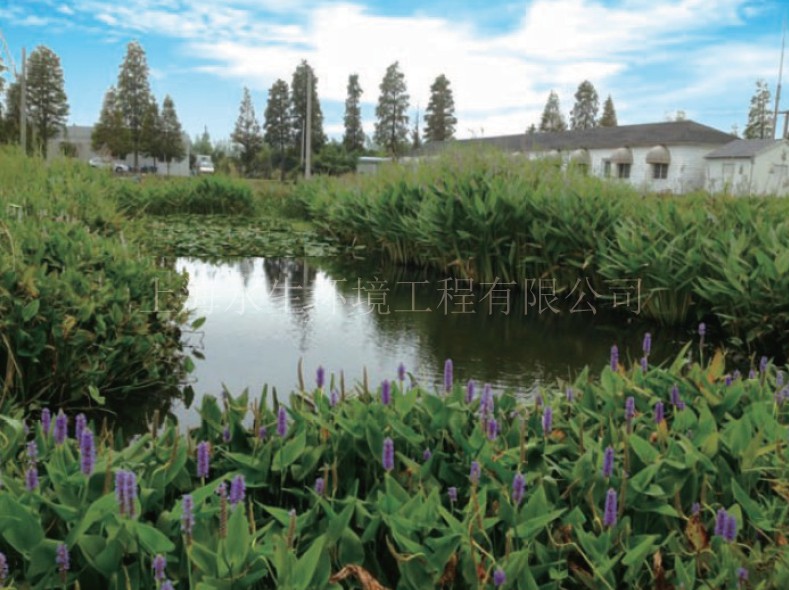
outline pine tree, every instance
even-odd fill
[[[153,98],[151,92],[149,82],[149,69],[145,53],[139,42],[133,41],[127,45],[127,52],[124,60],[120,67],[116,98],[118,106],[123,115],[125,125],[129,131],[130,151],[133,155],[133,166],[137,170],[139,162],[139,154],[142,150],[141,139],[143,120]]]
[[[765,139],[774,137],[772,114],[770,111],[770,93],[766,80],[760,79],[756,83],[756,90],[751,100],[747,123],[743,135],[745,139]]]
[[[419,130],[419,111],[417,108],[416,120],[411,134],[412,140],[412,149],[415,150],[421,147],[422,143]]]
[[[199,136],[196,136],[192,146],[193,153],[198,154],[209,155],[213,153],[213,146],[206,126],[203,133]]]
[[[279,153],[281,180],[285,178],[286,151],[292,143],[292,127],[290,119],[290,110],[289,89],[287,84],[284,80],[278,79],[269,90],[268,103],[265,111],[264,136],[266,143]]]
[[[140,153],[146,156],[153,158],[155,162],[162,158],[162,121],[157,102],[151,96],[151,100],[144,114],[140,134]]]
[[[364,150],[365,136],[362,125],[360,98],[363,92],[359,84],[358,74],[351,74],[348,81],[345,108],[344,122],[345,132],[343,138],[343,145],[348,152],[360,152]]]
[[[38,46],[31,54],[28,59],[27,70],[27,114],[30,121],[39,146],[46,158],[48,140],[56,136],[59,131],[64,127],[69,108],[64,87],[64,77],[59,57],[51,50],[44,46]]]
[[[429,142],[438,141],[445,141],[453,138],[457,121],[454,115],[454,101],[450,83],[444,74],[440,74],[430,88],[431,94],[425,115],[426,126],[424,132],[425,140]]]
[[[239,110],[239,115],[233,132],[230,139],[241,147],[240,160],[247,174],[252,171],[253,163],[258,152],[263,144],[263,138],[259,121],[257,120],[249,89],[244,87],[242,100]]]
[[[131,151],[129,131],[124,122],[123,114],[117,101],[117,91],[112,85],[105,94],[99,120],[93,129],[91,139],[92,149],[96,152],[109,152],[113,157],[123,158]]]
[[[326,142],[327,138],[323,129],[323,117],[317,93],[317,79],[310,65],[303,59],[293,74],[290,90],[292,133],[294,145],[299,153],[303,153],[306,145],[304,138],[304,132],[307,119],[307,90],[308,78],[310,81],[311,105],[311,153],[317,153]]]
[[[535,124],[533,123],[528,126],[526,133],[532,135],[536,133],[537,132],[537,128]]]
[[[579,86],[574,96],[575,102],[571,114],[571,129],[588,129],[596,126],[599,107],[599,96],[591,81],[585,80]]]
[[[21,89],[19,81],[14,81],[8,86],[6,97],[6,109],[3,124],[5,140],[11,143],[16,143],[20,137],[20,129]],[[28,145],[26,149],[30,146],[30,133],[27,137]]]
[[[166,95],[163,101],[161,117],[161,135],[160,144],[162,157],[167,164],[167,173],[169,176],[170,170],[170,163],[173,161],[179,161],[183,159],[186,152],[182,137],[183,133],[181,125],[178,119],[173,100],[169,95]]]
[[[409,119],[407,112],[409,105],[409,97],[405,83],[404,74],[399,71],[399,63],[395,62],[388,67],[385,75],[379,87],[380,93],[378,104],[376,108],[375,142],[386,151],[396,157],[403,149],[408,140],[409,129],[408,127]]]
[[[539,131],[544,132],[560,132],[566,130],[567,126],[564,118],[561,112],[558,95],[553,91],[551,91],[545,106],[540,122]]]
[[[612,98],[610,94],[609,94],[604,103],[602,115],[599,122],[599,126],[604,127],[616,127],[618,124],[617,117]]]

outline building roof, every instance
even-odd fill
[[[769,139],[738,139],[731,142],[705,156],[707,159],[728,158],[750,158],[767,149],[774,146],[779,140]]]
[[[478,138],[445,142],[428,142],[413,155],[426,155],[438,152],[450,145],[489,145],[507,152],[547,151],[554,150],[565,151],[583,148],[588,149],[616,149],[622,147],[652,147],[656,145],[679,145],[686,144],[721,145],[731,142],[736,136],[689,120],[608,127],[599,127],[581,130],[570,130],[561,132],[522,134],[484,138]]]

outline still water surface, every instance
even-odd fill
[[[181,257],[175,266],[189,275],[189,298],[186,306],[207,320],[198,332],[184,334],[185,344],[200,351],[206,359],[195,359],[196,368],[191,377],[196,396],[192,407],[198,407],[204,393],[219,395],[225,386],[234,396],[247,388],[252,396],[258,396],[264,383],[276,388],[281,399],[298,385],[297,365],[302,358],[306,387],[314,388],[316,367],[324,366],[328,380],[344,371],[346,390],[360,385],[366,367],[370,387],[377,387],[383,379],[395,379],[399,362],[422,385],[434,390],[442,382],[444,359],[453,358],[456,381],[490,382],[497,391],[511,390],[518,395],[528,394],[543,386],[572,378],[587,364],[596,372],[608,362],[611,345],[617,343],[623,363],[638,362],[644,330],[651,330],[654,338],[653,358],[662,359],[677,351],[676,337],[638,322],[636,313],[605,317],[591,298],[585,307],[574,306],[574,300],[555,301],[552,311],[525,304],[524,292],[503,287],[476,292],[463,292],[469,283],[446,281],[446,277],[361,262],[353,263],[316,259],[235,258],[214,262]],[[196,412],[179,406],[173,409],[181,422],[191,427],[197,424]]]

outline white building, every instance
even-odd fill
[[[621,179],[645,191],[654,192],[681,193],[704,188],[707,174],[705,156],[733,140],[735,136],[688,120],[544,133],[540,133],[429,143],[416,152],[415,156],[428,156],[451,145],[490,145],[509,153],[526,155],[530,158],[560,157],[564,163],[572,162],[597,176]]]
[[[75,157],[87,163],[90,159],[103,155],[94,151],[91,144],[91,138],[93,127],[72,125],[65,128],[64,133],[60,133],[48,142],[48,157],[52,158],[63,154],[64,144],[70,144],[76,151]],[[184,160],[170,162],[169,173],[172,176],[190,176],[189,157],[191,142],[187,134],[182,134],[186,153]],[[155,165],[157,174],[164,176],[168,174],[168,168],[166,163],[138,154],[138,164],[140,168],[152,169]],[[114,159],[127,164],[130,169],[133,165],[133,154],[128,154],[125,159]]]
[[[785,140],[762,139],[748,140],[741,139],[733,141],[706,155],[707,168],[706,189],[712,193],[722,192],[737,195],[774,195],[785,196],[789,195],[789,141]]]

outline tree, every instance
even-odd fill
[[[31,54],[28,59],[27,70],[27,113],[38,143],[42,150],[43,156],[47,156],[47,142],[58,134],[65,125],[69,110],[66,94],[64,88],[64,77],[59,57],[51,50],[44,46],[38,46]]]
[[[535,124],[533,123],[528,126],[526,133],[532,135],[536,133],[537,132],[537,128]]]
[[[7,106],[3,123],[5,140],[11,143],[16,143],[20,136],[21,87],[19,81],[13,81],[8,88],[6,98],[6,104]],[[30,144],[30,134],[28,134],[27,139],[28,144],[25,149],[29,148]]]
[[[178,161],[183,159],[186,153],[185,147],[183,141],[183,133],[181,125],[178,119],[173,100],[169,95],[166,95],[163,101],[161,116],[161,125],[160,150],[163,158],[167,164],[167,173],[169,176],[170,170],[170,163],[174,160]]]
[[[749,139],[765,139],[774,137],[772,114],[770,111],[770,93],[766,80],[760,79],[756,83],[756,89],[754,94],[751,99],[750,108],[748,115],[748,121],[743,133],[744,138]]]
[[[143,120],[152,100],[152,96],[148,80],[149,70],[145,53],[138,41],[132,41],[127,46],[127,52],[119,73],[116,98],[117,105],[123,115],[124,123],[129,132],[130,151],[134,156],[133,166],[138,169],[138,155],[141,150],[141,136]]]
[[[259,121],[257,120],[249,89],[244,86],[242,101],[239,110],[239,114],[231,139],[241,147],[240,158],[242,166],[247,174],[251,173],[252,167],[256,154],[263,144],[263,138],[261,134],[261,127]]]
[[[544,132],[560,132],[566,130],[567,126],[564,118],[561,112],[558,95],[553,91],[551,91],[542,114],[539,131]]]
[[[454,99],[449,80],[441,73],[430,87],[431,94],[425,115],[426,126],[424,132],[425,140],[429,142],[436,141],[445,141],[453,138],[457,121],[454,115]]]
[[[378,104],[376,108],[375,142],[382,148],[396,157],[402,150],[407,141],[409,130],[408,126],[409,120],[407,113],[409,105],[409,99],[403,73],[399,72],[399,63],[395,62],[388,67],[385,75],[379,87],[380,93]]]
[[[579,86],[575,94],[575,103],[571,112],[571,129],[588,129],[597,126],[597,117],[599,109],[599,96],[591,81],[585,80]]]
[[[266,143],[279,153],[281,180],[284,180],[286,159],[284,154],[292,141],[292,125],[290,119],[290,110],[289,89],[287,83],[279,78],[272,86],[269,91],[267,107],[265,111],[264,136]]]
[[[610,94],[609,94],[604,103],[602,115],[599,122],[599,126],[604,127],[616,127],[618,124],[617,117],[612,98]]]
[[[344,122],[345,132],[343,138],[343,145],[348,152],[360,152],[364,149],[365,137],[362,125],[360,99],[363,92],[359,84],[358,74],[351,74],[348,81],[345,108]]]
[[[291,106],[291,122],[293,130],[292,136],[294,145],[300,153],[305,153],[306,146],[304,130],[306,129],[307,115],[307,106],[308,78],[310,86],[309,91],[311,95],[311,153],[317,153],[326,142],[327,138],[323,129],[323,117],[317,93],[317,79],[312,69],[304,59],[293,74],[290,90]]]
[[[196,154],[202,154],[209,155],[213,153],[213,146],[206,126],[203,133],[199,136],[196,136],[192,146],[192,151]]]
[[[417,108],[416,120],[411,134],[412,142],[411,146],[414,151],[422,146],[422,142],[419,131],[419,111]]]
[[[140,153],[145,155],[154,159],[155,164],[157,160],[162,159],[162,120],[157,102],[152,97],[143,118],[140,135]]]
[[[117,92],[115,87],[111,86],[105,94],[98,122],[93,129],[91,137],[91,148],[96,152],[108,151],[113,157],[122,158],[130,151],[130,140],[128,128],[125,126],[123,114],[117,101]]]

